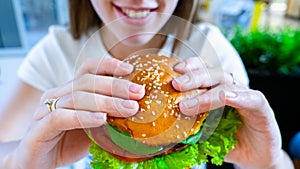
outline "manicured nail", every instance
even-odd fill
[[[133,65],[123,62],[123,64],[122,62],[119,68],[120,68],[120,69],[125,71],[128,72],[132,72],[133,70]]]
[[[184,76],[180,76],[174,79],[178,84],[183,84],[188,82],[190,78],[189,77],[188,75],[182,75]]]
[[[225,94],[227,98],[236,98],[237,96],[238,95],[234,92],[227,91]]]
[[[134,84],[136,83],[131,83],[129,86],[129,91],[135,93],[139,93],[144,87],[142,85]]]
[[[197,106],[198,104],[198,100],[196,99],[188,99],[190,100],[186,100],[182,102],[182,104],[185,108],[189,109]]]
[[[92,113],[92,117],[95,119],[104,119],[105,118],[105,114],[103,113]]]
[[[183,70],[184,69],[186,64],[184,63],[186,62],[182,62],[178,64],[175,66],[175,69]]]
[[[135,101],[129,100],[123,100],[121,103],[123,107],[124,107],[128,109],[133,109],[137,107],[138,105],[139,104]]]

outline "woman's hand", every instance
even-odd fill
[[[273,111],[265,97],[261,92],[249,89],[249,87],[238,82],[233,78],[235,71],[232,75],[224,73],[221,68],[209,68],[197,58],[190,58],[175,66],[175,70],[183,74],[183,75],[173,80],[173,85],[175,89],[183,91],[198,88],[209,88],[209,89],[196,97],[180,103],[180,108],[183,113],[189,115],[209,111],[213,109],[228,105],[237,109],[244,124],[239,129],[237,134],[238,144],[226,157],[226,162],[234,163],[237,166],[243,168],[267,169],[279,165],[277,162],[284,158],[284,154],[281,148],[281,135]],[[288,168],[293,168],[288,158],[286,165],[282,165]]]
[[[69,164],[78,160],[88,153],[88,147],[91,142],[87,134],[85,133],[84,128],[89,128],[101,126],[105,123],[107,114],[111,116],[126,117],[133,115],[138,111],[138,103],[134,101],[142,98],[145,92],[143,86],[129,82],[112,76],[120,76],[129,74],[133,69],[132,65],[113,59],[94,59],[87,60],[79,70],[74,80],[60,87],[52,89],[46,92],[41,99],[40,104],[36,111],[34,118],[34,122],[14,153],[7,157],[7,161],[11,161],[15,165],[15,168],[29,168],[33,169],[38,168],[53,168],[64,165]],[[59,98],[56,104],[56,109],[50,112],[44,102],[46,99]]]

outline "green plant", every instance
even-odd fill
[[[255,31],[244,31],[241,29],[237,28],[234,36],[230,40],[232,44],[236,49],[240,55],[245,65],[248,72],[255,72],[261,74],[280,74],[282,75],[299,73],[300,57],[300,29],[294,29],[287,27],[276,30],[272,30],[269,28],[259,29]]]

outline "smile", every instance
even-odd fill
[[[126,16],[130,18],[135,19],[143,18],[150,14],[151,10],[150,12],[150,9],[140,10],[136,10],[125,8],[121,8],[121,10]]]

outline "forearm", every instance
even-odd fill
[[[267,168],[262,168],[265,169],[284,169],[282,168],[287,169],[295,169],[295,168],[291,159],[287,153],[283,150],[282,149],[282,153],[281,156],[278,158],[279,159],[274,162],[276,163],[270,164],[271,165]],[[256,167],[258,166],[242,166],[234,165],[234,168],[237,169],[260,169]]]
[[[16,164],[13,158],[14,156],[15,150],[19,143],[19,141],[13,141],[15,142],[1,143],[0,144],[0,169],[5,169],[16,168],[16,166],[13,166]]]

